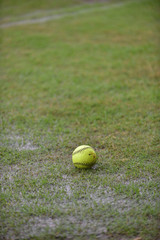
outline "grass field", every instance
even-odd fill
[[[16,1],[14,6],[13,1],[5,0],[1,8],[2,23],[29,18],[31,13],[33,18],[46,16],[50,10],[54,9],[55,14],[62,13],[62,18],[44,23],[30,24],[9,27],[2,30],[1,53],[1,127],[0,162],[1,186],[0,203],[1,207],[0,220],[0,239],[7,240],[39,240],[70,239],[89,240],[93,239],[110,240],[131,240],[138,237],[144,240],[160,240],[159,228],[160,214],[159,196],[160,182],[159,114],[158,110],[160,97],[158,84],[160,79],[159,62],[159,0],[124,1],[122,5],[115,7],[118,1],[87,4],[83,1],[47,1],[49,5],[44,5],[44,1]],[[74,167],[71,160],[71,156],[74,149],[83,144],[91,145],[96,151],[98,155],[98,161],[94,168],[89,170],[79,170]],[[66,12],[77,11],[79,8],[86,13],[63,17]]]

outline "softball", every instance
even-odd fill
[[[72,156],[72,160],[75,167],[80,168],[87,169],[85,168],[90,168],[95,164],[97,159],[96,154],[93,148],[87,145],[82,145],[78,147],[73,151]]]

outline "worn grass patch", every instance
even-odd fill
[[[159,93],[158,84],[160,74],[158,65],[159,57],[159,32],[158,1],[145,0],[141,2],[134,2],[114,8],[61,19],[43,24],[28,25],[3,29],[3,37],[1,45],[1,138],[0,153],[1,191],[0,202],[1,206],[0,235],[2,239],[107,239],[131,239],[138,237],[147,240],[159,239],[159,164]],[[80,144],[90,144],[96,151],[98,155],[98,162],[92,170],[79,170],[74,167],[71,160],[72,151]],[[63,6],[63,0],[58,3]]]

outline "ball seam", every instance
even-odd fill
[[[85,163],[74,163],[74,165],[78,165],[91,166],[95,164],[93,163],[89,164]]]
[[[87,149],[90,148],[93,150],[91,147],[84,147],[84,148],[72,153],[72,155],[74,155],[80,152],[82,152],[82,151]]]

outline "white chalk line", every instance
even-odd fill
[[[32,24],[36,24],[43,23],[54,20],[62,19],[66,17],[70,17],[75,16],[82,14],[99,11],[107,10],[123,6],[128,4],[137,2],[138,3],[143,1],[144,0],[138,1],[140,0],[134,0],[136,1],[131,0],[133,1],[128,1],[124,2],[116,3],[109,6],[92,7],[92,8],[85,9],[74,12],[70,12],[59,14],[52,15],[44,17],[33,19],[29,19],[12,22],[6,23],[4,23],[0,25],[0,28],[7,28],[17,26]]]

